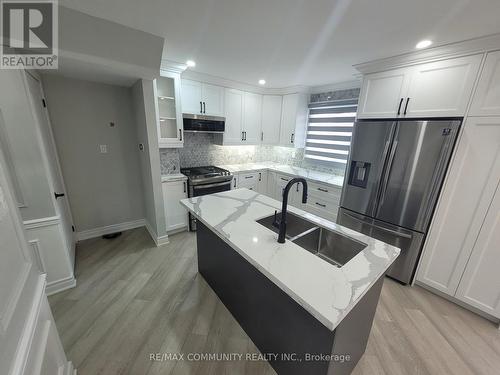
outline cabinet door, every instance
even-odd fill
[[[262,95],[246,92],[244,94],[243,128],[244,133],[245,131],[245,137],[244,144],[254,145],[256,144],[260,144],[261,138],[261,131],[262,109]]]
[[[360,118],[392,118],[397,117],[403,105],[403,100],[408,86],[411,69],[398,69],[385,72],[369,74],[365,75],[363,79],[363,83],[361,91],[357,117]]]
[[[176,74],[162,72],[162,76],[155,80],[155,94],[158,116],[157,124],[158,122],[159,147],[183,147],[182,116],[179,100],[180,96],[180,76]]]
[[[188,223],[188,217],[186,209],[181,205],[179,201],[187,197],[187,190],[186,181],[174,181],[170,182],[162,182],[165,210],[167,228],[167,232],[187,227]]]
[[[467,107],[478,72],[482,56],[479,55],[465,57],[418,65],[414,68],[406,100],[404,105],[407,106],[406,117],[423,117],[464,116],[466,111]]]
[[[259,176],[258,172],[249,172],[245,173],[240,173],[238,176],[238,188],[246,188],[252,190],[256,190],[258,182]]]
[[[241,91],[233,89],[225,89],[225,121],[224,144],[243,144],[243,123],[242,125],[243,117],[243,105],[244,93]]]
[[[463,132],[458,142],[456,153],[449,168],[448,176],[439,200],[424,247],[417,277],[418,281],[452,296],[454,296],[470,255],[500,178],[500,118],[476,118],[470,117],[464,125]]]
[[[258,193],[266,195],[268,195],[268,171],[259,171],[258,174],[258,181],[256,189]]]
[[[279,199],[276,195],[276,191],[277,181],[278,178],[276,172],[270,171],[267,174],[267,195],[272,198],[275,199]]]
[[[202,86],[202,91],[201,93],[202,101],[204,104],[203,113],[207,115],[220,116],[224,116],[224,88],[222,87],[203,83]]]
[[[462,278],[456,295],[459,299],[473,306],[500,319],[500,284],[498,274],[500,266],[500,187],[498,187],[495,195],[487,214]]]
[[[261,138],[262,144],[274,145],[278,145],[280,141],[280,131],[282,108],[283,97],[279,95],[263,95],[262,114],[262,133]]]
[[[469,113],[470,116],[500,116],[500,51],[496,51],[488,54],[486,60],[472,104]]]
[[[281,122],[280,137],[280,144],[286,146],[293,146],[294,142],[296,121],[297,121],[297,109],[299,102],[299,98],[298,94],[283,95],[283,101]]]
[[[188,80],[183,79],[181,83],[181,94],[182,112],[185,113],[199,114],[202,113],[202,84],[199,82]]]

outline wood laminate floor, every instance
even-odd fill
[[[93,239],[78,243],[76,262],[77,287],[48,298],[68,357],[77,368],[79,375],[150,374],[217,374],[276,374],[266,361],[187,361],[187,353],[236,353],[257,355],[259,351],[203,279],[197,272],[195,234],[185,232],[170,236],[170,244],[156,248],[144,227],[124,232],[122,236],[113,240]],[[385,279],[381,297],[365,355],[355,369],[354,374],[500,374],[500,332],[494,324],[419,287],[403,286],[389,279]],[[155,361],[150,358],[153,353],[184,353],[184,360],[161,358]]]

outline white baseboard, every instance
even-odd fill
[[[60,292],[64,290],[72,288],[76,286],[76,280],[73,275],[70,277],[50,282],[46,284],[45,291],[46,295],[49,296],[56,293]]]
[[[145,225],[151,237],[155,243],[157,247],[169,243],[168,235],[161,236],[157,236],[156,232],[152,227],[150,223],[146,220],[145,221]]]
[[[92,229],[78,232],[76,234],[76,240],[81,241],[87,239],[99,237],[106,234],[123,231],[140,227],[145,226],[145,219],[140,219],[138,220],[110,225]]]

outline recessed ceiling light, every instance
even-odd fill
[[[196,65],[195,61],[191,60],[187,60],[186,63],[187,66],[190,67],[195,67]]]
[[[262,79],[261,79],[257,82],[261,85],[265,85],[266,84],[266,80]]]
[[[432,41],[430,40],[422,40],[416,44],[416,48],[419,49],[421,49],[429,47],[431,44],[432,46]]]

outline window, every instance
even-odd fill
[[[346,99],[324,102],[318,102],[309,104],[309,114],[305,153],[305,158],[311,159],[328,163],[334,163],[343,167],[347,164],[349,149],[351,142],[352,132],[357,109],[358,99]]]

